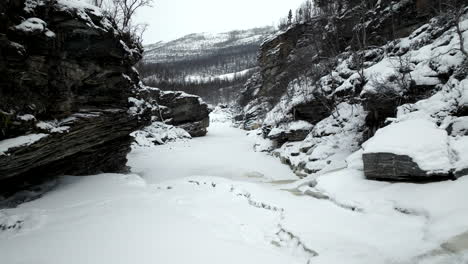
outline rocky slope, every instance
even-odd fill
[[[65,174],[78,175],[122,171],[126,166],[126,157],[133,139],[129,134],[147,125],[158,118],[153,117],[154,101],[160,101],[168,106],[165,116],[173,118],[173,123],[177,125],[190,126],[195,120],[193,133],[199,135],[206,133],[208,112],[205,104],[196,98],[175,93],[156,98],[151,94],[141,94],[140,78],[133,66],[141,58],[142,50],[129,36],[118,31],[99,9],[81,2],[69,0],[46,1],[26,0],[13,0],[0,2],[0,101],[0,173],[1,191],[7,191],[25,180],[40,180],[45,177]],[[184,119],[179,116],[193,111],[193,115]],[[136,101],[145,103],[145,108],[135,105]],[[135,107],[142,111],[136,112]]]
[[[295,25],[263,43],[259,60],[260,70],[246,83],[240,103],[245,108],[237,118],[239,125],[248,130],[258,129],[256,133],[264,138],[256,146],[257,150],[270,151],[291,166],[301,178],[314,173],[323,173],[345,167],[356,159],[362,162],[359,166],[364,171],[367,178],[396,181],[429,181],[461,177],[468,166],[464,149],[466,120],[464,92],[466,94],[468,60],[460,47],[460,38],[466,50],[468,46],[468,17],[466,8],[459,9],[464,13],[457,22],[447,12],[440,15],[429,13],[419,1],[377,1],[359,18],[349,13],[340,14],[337,21],[319,16],[306,23]],[[356,35],[361,34],[364,26],[367,33],[367,43],[365,47],[356,48]],[[397,22],[392,23],[392,17],[399,17]],[[330,32],[329,28],[334,28],[337,32]],[[329,56],[338,50],[337,55]]]

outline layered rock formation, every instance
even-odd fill
[[[95,7],[72,1],[64,0],[46,2],[30,0],[25,1],[13,0],[0,5],[1,20],[0,37],[0,112],[1,121],[0,146],[2,150],[0,156],[0,179],[4,188],[25,178],[36,178],[64,174],[90,174],[98,172],[113,172],[125,169],[126,158],[132,138],[128,135],[133,131],[148,123],[149,117],[128,114],[130,104],[128,100],[139,81],[138,74],[132,67],[141,57],[141,48],[113,27],[111,22]],[[28,137],[33,140],[25,141],[19,139]]]
[[[179,91],[162,91],[156,88],[143,86],[138,89],[136,98],[133,99],[137,106],[131,110],[142,113],[149,109],[153,120],[154,121],[159,121],[171,125],[179,127],[185,130],[193,137],[198,137],[206,135],[209,124],[209,114],[211,111],[206,103],[202,101],[200,97]]]
[[[450,142],[464,142],[466,130],[463,119],[466,114],[465,85],[467,74],[468,59],[460,50],[460,39],[465,40],[464,46],[468,48],[466,22],[468,18],[466,7],[459,21],[455,21],[453,14],[447,11],[439,16],[420,1],[368,1],[363,13],[347,11],[328,17],[321,16],[301,24],[297,24],[269,39],[263,44],[259,60],[259,70],[246,84],[239,103],[244,107],[237,120],[243,117],[240,126],[247,130],[261,128],[263,136],[279,143],[273,153],[292,168],[299,176],[346,167],[346,157],[360,149],[362,143],[375,135],[376,131],[388,125],[392,126],[404,120],[424,117],[432,122],[441,130],[447,129]],[[371,179],[391,180],[426,181],[444,179],[461,176],[466,166],[464,150],[451,143],[440,149],[453,154],[443,172],[428,171],[406,154],[387,152],[365,153],[364,158],[366,176]],[[305,139],[288,139],[285,133],[275,133],[273,138],[263,131],[280,129],[299,121],[306,121],[313,126]],[[459,24],[459,31],[453,26]],[[364,46],[361,37],[366,39]]]
[[[440,179],[452,179],[452,167],[450,153],[450,144],[447,132],[443,129],[438,128],[435,124],[430,121],[422,119],[410,119],[393,124],[378,130],[375,136],[363,144],[363,159],[364,171],[367,178],[376,180],[409,181],[428,181]]]
[[[141,93],[140,80],[133,66],[141,57],[142,49],[131,37],[117,30],[109,19],[97,8],[79,1],[65,0],[42,1],[36,0],[10,0],[0,2],[0,181],[1,191],[8,191],[25,180],[38,182],[45,177],[66,174],[75,175],[92,174],[100,172],[118,172],[126,169],[126,157],[133,139],[129,134],[158,119],[157,109],[163,109],[163,117],[176,125],[185,126],[194,135],[205,135],[208,122],[208,107],[198,97],[173,93],[159,93],[154,97]]]
[[[351,52],[344,52],[360,45],[359,40],[362,26],[366,25],[366,46],[381,46],[394,39],[407,36],[430,19],[431,15],[423,10],[415,1],[407,0],[396,3],[389,1],[373,1],[373,7],[364,7],[366,12],[351,12],[347,9],[334,16],[318,16],[304,23],[296,24],[284,31],[270,37],[262,44],[258,60],[259,70],[246,84],[239,102],[244,108],[243,112],[245,121],[243,125],[244,129],[254,129],[262,125],[267,113],[275,107],[285,93],[295,96],[300,93],[305,99],[291,102],[286,110],[290,116],[297,120],[305,120],[314,124],[330,115],[332,111],[333,98],[329,97],[330,93],[340,85],[338,80],[329,79],[322,89],[311,92],[297,86],[313,86],[316,80],[334,70],[336,61],[328,61],[333,57],[338,60],[352,56]],[[398,103],[387,99],[384,103],[382,99],[369,98],[366,109],[370,110],[368,123],[373,126],[381,126],[384,119],[393,115]],[[374,63],[382,59],[384,50],[377,49],[362,55],[367,63]],[[346,94],[337,91],[338,96],[353,96],[359,93],[363,84],[355,83],[356,90]],[[352,75],[352,71],[341,71],[337,79],[347,79]],[[357,66],[355,60],[350,66],[350,70],[356,72]]]

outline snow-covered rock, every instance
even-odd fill
[[[136,131],[131,134],[135,139],[134,146],[148,147],[156,145],[159,145],[178,140],[190,139],[191,137],[189,133],[181,128],[170,125],[165,124],[161,122],[153,122],[151,125],[146,127],[141,130]]]
[[[375,136],[363,144],[363,153],[364,169],[366,177],[370,179],[399,180],[431,180],[431,178],[449,178],[449,173],[452,167],[450,159],[449,146],[449,138],[446,131],[437,127],[433,122],[422,119],[414,119],[392,124],[377,131]]]
[[[129,101],[133,102],[134,107],[130,108],[130,113],[135,114],[149,113],[152,117],[152,121],[157,121],[172,125],[177,126],[185,130],[193,137],[198,137],[206,135],[209,124],[209,115],[212,109],[198,96],[179,91],[163,91],[157,88],[145,86],[141,86],[137,91],[136,98],[129,98]]]
[[[294,122],[285,123],[273,128],[268,134],[267,137],[268,138],[276,141],[278,146],[280,146],[285,142],[289,142],[300,141],[304,140],[307,136],[313,129],[313,125],[306,121],[299,120]]]
[[[32,144],[47,136],[47,134],[29,134],[31,135],[27,135],[9,139],[4,140],[0,141],[0,156],[3,155],[8,155],[7,153],[10,149],[27,146]]]
[[[452,138],[450,142],[450,144],[453,154],[453,159],[454,175],[456,178],[468,175],[468,136],[457,136],[459,137]]]
[[[405,121],[420,120],[435,129],[444,139],[431,147],[444,152],[443,157],[431,162],[439,153],[432,148],[425,154],[434,156],[416,161],[406,153],[398,154],[396,149],[389,149],[379,154],[382,164],[389,163],[389,174],[395,175],[392,180],[411,180],[408,175],[434,175],[424,179],[449,178],[460,168],[455,165],[454,151],[448,142],[454,137],[465,135],[468,127],[464,120],[468,113],[468,99],[467,59],[460,49],[460,35],[453,23],[449,23],[444,15],[430,19],[409,15],[415,7],[411,1],[403,1],[396,5],[380,1],[365,16],[365,23],[354,25],[353,31],[363,27],[368,27],[369,42],[377,42],[362,50],[342,49],[336,57],[335,51],[326,51],[330,42],[324,41],[330,37],[328,25],[324,30],[319,30],[321,23],[328,23],[317,19],[305,24],[294,25],[285,32],[281,32],[263,45],[259,59],[259,70],[245,86],[241,100],[243,104],[244,128],[272,128],[264,136],[270,138],[285,134],[284,125],[294,120],[306,121],[315,126],[308,137],[298,142],[287,139],[282,141],[272,153],[301,174],[324,172],[332,167],[336,168],[346,166],[346,157],[359,149],[361,144],[373,136],[382,137],[376,131],[390,129]],[[402,31],[398,33],[399,37],[388,41],[384,31],[388,30],[392,12],[403,19],[398,25]],[[468,8],[461,8],[460,29],[464,46],[468,48]],[[336,24],[340,37],[348,34],[349,29],[338,28],[343,24],[348,26],[349,20]],[[398,137],[388,143],[400,144],[403,150],[408,139]],[[353,43],[344,42],[341,47],[352,47]],[[342,13],[341,20],[354,12]],[[388,146],[382,140],[374,145]],[[401,164],[394,164],[395,158],[401,158]],[[416,134],[424,135],[420,129],[415,128]],[[416,135],[408,134],[410,138],[422,139]],[[429,145],[424,141],[419,151]],[[359,117],[349,113],[355,109]],[[318,37],[310,39],[315,31]],[[380,179],[391,177],[381,174]],[[425,166],[424,162],[430,163],[433,167]],[[329,56],[332,60],[320,59]],[[306,58],[314,58],[309,63]],[[374,159],[373,164],[381,162]],[[401,165],[401,170],[394,169]],[[369,153],[363,154],[369,158]]]

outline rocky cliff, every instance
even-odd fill
[[[465,115],[463,94],[466,89],[468,59],[460,47],[460,43],[468,48],[467,5],[459,10],[433,13],[419,1],[403,1],[370,1],[365,13],[348,11],[330,17],[318,16],[304,23],[294,25],[272,37],[263,44],[259,58],[259,70],[246,84],[240,100],[243,110],[237,118],[241,127],[249,130],[261,128],[256,133],[265,139],[255,147],[259,150],[270,151],[293,169],[297,175],[302,177],[315,173],[321,173],[348,166],[347,158],[362,160],[360,167],[369,179],[422,181],[458,178],[467,166],[462,149],[458,144],[464,140],[460,133],[456,136],[444,131],[457,125],[459,132],[467,125],[458,118]],[[362,143],[369,139],[383,137],[379,130],[389,125],[393,127],[407,119],[428,119],[435,125],[434,130],[428,126],[419,135],[411,132],[414,123],[409,122],[391,135],[385,139],[394,142],[420,142],[419,146],[428,146],[429,138],[422,142],[417,140],[425,134],[441,132],[437,140],[448,143],[421,157],[421,148],[400,147],[376,148],[367,149]],[[426,159],[433,159],[445,152],[446,163],[436,162],[440,167],[425,167]],[[386,140],[378,140],[380,146]]]
[[[133,65],[141,59],[142,49],[131,37],[117,30],[101,10],[78,1],[66,0],[43,1],[37,0],[8,0],[0,2],[0,185],[3,192],[25,180],[39,180],[45,177],[65,174],[78,175],[121,171],[126,169],[126,156],[133,140],[130,133],[151,123],[157,104],[151,104],[159,100],[166,105],[167,118],[172,117],[175,125],[187,125],[204,120],[193,133],[202,136],[206,130],[208,113],[205,105],[197,99],[182,99],[177,96],[166,95],[154,99],[151,94],[142,94],[139,77]],[[197,116],[180,117],[192,111]],[[147,108],[135,104],[143,102]]]

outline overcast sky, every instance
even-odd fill
[[[161,40],[166,41],[175,39],[191,33],[210,32],[215,33],[228,31],[238,29],[245,29],[262,26],[277,24],[280,17],[284,17],[288,14],[289,8],[294,10],[305,0],[154,0],[153,7],[139,10],[136,16],[138,22],[144,22],[150,24],[144,36],[144,43],[147,44],[153,43]]]

